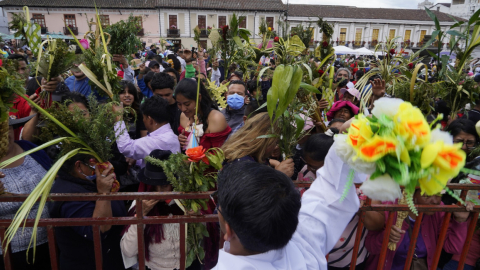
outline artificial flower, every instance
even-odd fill
[[[395,49],[390,49],[389,53],[392,55],[395,55],[396,53]]]
[[[275,37],[274,40],[274,42],[279,42],[279,37]]]
[[[432,164],[442,170],[451,171],[454,175],[458,174],[459,170],[464,166],[465,162],[466,156],[465,152],[461,150],[461,144],[446,145],[443,141],[439,140],[435,142],[430,144],[429,144],[423,149],[421,157],[421,167],[425,169],[432,165]]]
[[[188,156],[188,160],[192,162],[196,162],[203,161],[204,163],[209,164],[209,163],[208,159],[205,154],[206,150],[202,148],[204,147],[202,146],[197,146],[199,147],[194,147],[186,150],[185,154]]]
[[[328,48],[328,42],[324,41],[322,43],[322,47],[326,48],[327,46]]]
[[[369,175],[374,173],[376,169],[375,163],[371,162],[366,162],[358,158],[354,160],[355,155],[356,157],[356,153],[353,148],[347,141],[348,136],[345,134],[339,134],[334,137],[335,142],[334,147],[336,153],[340,158],[343,162],[347,163],[350,167],[356,171]]]
[[[416,146],[422,147],[427,144],[430,140],[431,136],[430,128],[425,118],[422,113],[419,109],[414,107],[408,102],[403,102],[399,107],[397,114],[393,117],[394,123],[394,129],[395,133],[403,138],[408,149],[412,149]]]
[[[82,39],[79,41],[80,43],[84,49],[89,49],[90,45],[89,46],[89,41],[86,39]]]
[[[372,132],[369,120],[363,114],[359,114],[357,119],[353,120],[350,126],[348,134],[348,142],[355,148],[357,148],[364,144],[365,142],[373,137],[373,132]]]
[[[378,177],[373,180],[369,179],[362,184],[359,189],[360,189],[362,193],[373,200],[388,201],[394,202],[397,198],[398,199],[402,197],[402,192],[398,183],[387,174]]]
[[[324,71],[320,69],[321,70],[318,70],[319,75],[322,76],[325,72]]]
[[[435,195],[439,193],[443,190],[447,183],[450,178],[455,177],[453,176],[449,177],[440,170],[439,171],[438,173],[437,173],[424,178],[420,178],[418,182],[421,190],[421,195],[426,194],[429,196]]]
[[[395,138],[387,136],[383,136],[375,135],[372,139],[363,144],[358,147],[357,152],[358,156],[363,160],[369,162],[375,162],[383,157],[387,154],[391,153],[395,153],[397,149],[398,142]]]
[[[268,27],[268,31],[272,31],[272,28],[270,27]]]
[[[453,143],[453,137],[450,133],[440,130],[440,128],[438,128],[431,131],[431,140],[430,140],[432,143],[438,141],[443,141],[444,143],[448,145],[452,145]]]
[[[383,97],[374,102],[374,107],[372,110],[372,114],[376,117],[380,119],[381,115],[385,115],[393,119],[393,118],[397,113],[401,104],[405,101],[402,100],[397,98],[393,98]]]
[[[407,65],[409,69],[413,69],[414,65],[413,63],[410,63]]]

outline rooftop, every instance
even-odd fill
[[[48,0],[5,0],[0,2],[0,6],[15,6],[19,7],[23,6],[36,7],[55,7],[60,8],[64,7],[77,8],[92,8],[96,6],[99,8],[126,8],[130,9],[153,8],[180,8],[201,9],[224,10],[251,10],[276,11],[280,12],[286,10],[281,0],[238,0],[234,1],[216,0],[131,0]]]
[[[316,5],[300,5],[290,4],[288,14],[291,17],[313,17],[334,18],[357,19],[374,19],[397,20],[432,21],[425,11],[426,10],[414,9],[405,9],[383,8],[359,8],[350,6]],[[431,11],[436,15],[440,22],[454,22],[454,20],[444,13],[436,11]],[[455,18],[458,20],[464,20],[460,18]]]

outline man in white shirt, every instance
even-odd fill
[[[350,167],[342,162],[335,152],[335,143],[327,154],[324,167],[317,171],[317,179],[304,194],[300,205],[300,197],[291,180],[284,174],[265,165],[248,161],[237,161],[225,166],[218,176],[218,192],[214,198],[218,209],[220,226],[225,240],[224,248],[219,251],[219,258],[214,270],[271,270],[275,269],[316,270],[327,270],[327,262],[325,257],[334,246],[359,207],[359,200],[354,186],[347,187]],[[363,182],[367,176],[354,174],[354,182]],[[342,202],[341,198],[345,188],[349,188]]]
[[[186,66],[186,62],[183,57],[183,50],[182,50],[178,48],[176,48],[176,56],[177,58],[180,62],[182,70],[182,72],[184,71]]]

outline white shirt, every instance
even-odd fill
[[[185,70],[186,66],[186,61],[182,58],[179,56],[177,56],[177,58],[180,62],[181,64],[182,72]]]
[[[221,73],[218,67],[216,70],[212,69],[211,76],[210,82],[211,80],[211,82],[215,81],[215,84],[218,86],[220,86],[220,83]]]
[[[350,167],[335,154],[335,143],[327,154],[324,167],[317,171],[317,178],[308,190],[303,194],[297,229],[289,243],[284,248],[250,256],[236,256],[228,253],[229,243],[225,243],[224,249],[220,250],[217,265],[212,269],[217,270],[271,270],[275,269],[302,270],[327,270],[326,255],[335,245],[346,227],[359,208],[359,200],[353,184],[350,188],[345,199],[341,203],[340,199],[347,184]],[[362,182],[366,180],[366,175],[355,173],[353,182]]]

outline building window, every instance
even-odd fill
[[[34,19],[35,23],[36,23],[42,27],[46,27],[45,18],[46,17],[42,14],[33,14],[32,18]]]
[[[207,28],[206,23],[206,15],[198,15],[198,23],[197,21],[199,29],[203,29],[202,30]]]
[[[247,20],[246,16],[239,16],[239,28],[245,28],[243,29],[247,28]]]
[[[226,22],[227,20],[226,16],[218,16],[218,22],[219,28],[221,28],[226,25],[228,24]]]
[[[172,29],[178,29],[177,19],[177,15],[169,15],[169,28]]]
[[[405,30],[404,41],[406,42],[411,40],[411,30]]]
[[[76,22],[75,15],[73,14],[66,14],[64,15],[65,23],[68,27],[76,27]]]
[[[379,37],[379,29],[373,29],[372,37],[372,41],[378,41]]]
[[[341,28],[340,31],[340,44],[338,45],[344,45],[345,43],[346,38],[347,28]]]
[[[421,30],[419,42],[423,42],[425,36],[427,32],[426,30]]]
[[[139,28],[143,28],[143,23],[142,16],[135,16],[135,21],[137,25]]]
[[[100,20],[102,27],[105,27],[110,25],[109,15],[99,15]]]
[[[266,17],[266,21],[267,27],[272,27],[270,28],[274,29],[274,17]]]
[[[391,40],[395,38],[396,30],[394,29],[390,29],[389,32],[389,40]]]
[[[452,2],[452,6],[453,5],[465,4],[465,0],[453,0]]]
[[[364,29],[360,28],[356,28],[355,37],[355,45],[360,46],[361,41],[362,37],[362,30]]]

